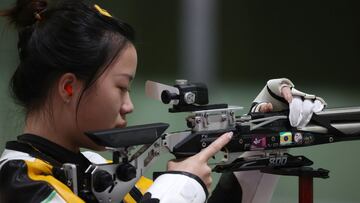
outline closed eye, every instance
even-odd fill
[[[130,89],[127,87],[120,87],[118,88],[122,91],[120,92],[123,93],[130,92]]]

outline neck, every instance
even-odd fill
[[[63,128],[61,129],[56,127],[56,123],[57,123],[52,116],[46,113],[40,112],[31,112],[33,113],[29,113],[26,119],[24,130],[24,133],[34,134],[44,138],[65,148],[76,153],[80,151],[80,147],[78,146],[73,142],[69,138],[72,136],[68,136],[69,132],[66,132],[67,128]]]

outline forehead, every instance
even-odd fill
[[[135,47],[131,44],[129,42],[129,44],[125,46],[123,50],[120,52],[119,56],[117,56],[107,69],[104,74],[105,77],[123,77],[129,79],[127,80],[131,80],[135,77],[137,62],[137,55]]]

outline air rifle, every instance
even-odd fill
[[[252,112],[239,116],[235,113],[243,108],[224,104],[209,104],[207,86],[201,83],[191,83],[185,80],[177,80],[175,86],[170,86],[150,81],[146,82],[146,92],[148,96],[161,100],[164,104],[171,104],[170,113],[185,112],[190,113],[186,120],[188,129],[183,131],[164,133],[170,124],[165,123],[156,123],[102,131],[86,132],[89,137],[98,144],[103,146],[113,154],[112,163],[100,164],[92,164],[85,172],[89,178],[90,189],[100,202],[120,202],[145,172],[161,154],[169,152],[180,158],[191,156],[205,148],[224,133],[230,131],[234,133],[232,140],[222,149],[222,158],[212,170],[216,172],[259,170],[283,169],[309,166],[314,163],[304,156],[296,156],[288,154],[286,149],[355,140],[360,139],[360,107],[326,109],[319,113],[313,115],[309,124],[302,128],[295,128],[290,125],[288,117],[289,111],[265,113]],[[262,151],[253,156],[239,157],[245,151]],[[75,174],[67,173],[69,177],[73,179]]]

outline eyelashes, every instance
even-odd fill
[[[121,93],[128,93],[126,92],[130,93],[131,92],[129,87],[119,87]]]

